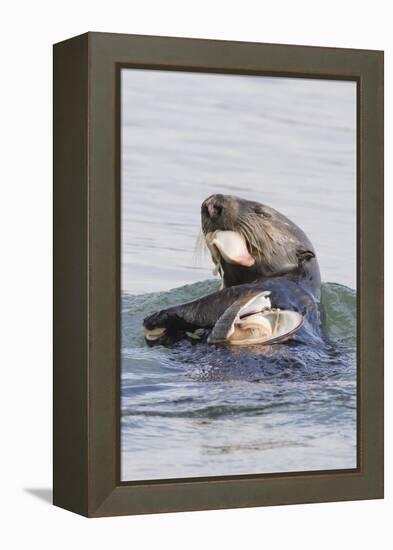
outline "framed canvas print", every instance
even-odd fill
[[[87,516],[99,516],[377,498],[383,497],[383,52],[341,49],[94,33],[87,33],[54,46],[54,504]]]

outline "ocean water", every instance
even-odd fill
[[[124,69],[122,73],[122,177],[121,246],[122,262],[121,285],[121,480],[134,480],[356,468],[356,87],[352,82],[151,71]],[[254,350],[233,351],[183,343],[173,349],[145,347],[141,326],[143,318],[151,312],[207,294],[219,287],[212,275],[210,257],[195,254],[195,243],[200,230],[200,202],[214,192],[233,194],[266,203],[288,216],[306,231],[316,249],[323,279],[322,298],[328,342],[324,350],[287,346],[283,353],[267,355]]]

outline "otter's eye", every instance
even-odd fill
[[[222,212],[223,209],[222,206],[218,205],[214,205],[214,211],[215,215],[220,216]]]

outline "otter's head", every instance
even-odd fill
[[[317,286],[320,281],[319,270],[312,245],[302,230],[287,218],[272,208],[257,202],[243,199],[230,195],[215,194],[208,197],[201,205],[202,228],[206,242],[212,254],[212,258],[221,271],[225,286],[252,282],[264,277],[270,277],[299,272],[315,278]],[[216,235],[219,242],[230,243],[230,238],[222,239],[226,234],[220,232],[232,232],[240,237],[248,254],[248,261],[238,263],[233,255],[221,251],[219,246],[215,248],[213,254],[211,244]],[[241,245],[233,239],[234,247],[241,251]]]

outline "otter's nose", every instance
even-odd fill
[[[211,218],[218,217],[221,215],[223,208],[214,195],[206,199],[202,204],[202,212],[209,216]]]

